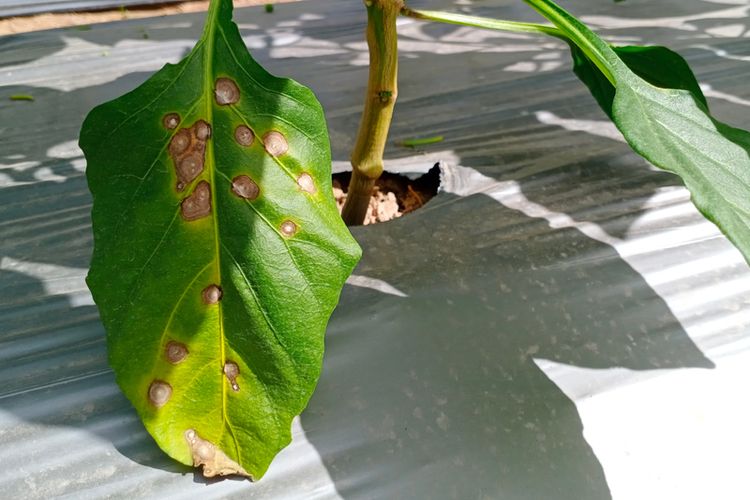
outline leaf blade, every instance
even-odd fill
[[[716,224],[750,263],[750,133],[721,123],[710,115],[703,96],[696,84],[685,79],[684,67],[680,75],[666,75],[657,69],[644,76],[681,87],[677,88],[661,88],[653,85],[631,70],[615,51],[587,27],[550,0],[525,0],[566,34],[570,39],[600,71],[616,90],[609,106],[609,98],[599,76],[598,88],[590,87],[605,111],[610,111],[611,117],[632,149],[659,168],[675,173],[683,179],[695,205],[704,216]]]
[[[612,49],[631,71],[649,83],[657,87],[664,88],[682,89],[690,92],[708,109],[708,105],[697,80],[685,60],[678,54],[665,47],[659,46],[613,46]],[[611,119],[612,113],[612,106],[616,89],[581,50],[575,45],[571,43],[570,47],[574,62],[574,72],[586,85],[602,109]]]
[[[195,453],[203,447],[214,455],[210,464],[204,461],[204,474],[242,472],[260,478],[277,452],[291,441],[290,422],[305,407],[320,373],[325,327],[345,280],[362,253],[340,219],[332,194],[328,138],[322,109],[311,91],[295,82],[270,75],[248,55],[237,28],[231,21],[231,1],[213,1],[203,37],[181,63],[164,67],[139,88],[92,111],[83,126],[80,141],[88,162],[87,175],[94,202],[92,213],[95,245],[88,281],[107,331],[110,361],[120,385],[159,444],[172,457],[186,464],[201,462]],[[202,169],[194,178],[180,176],[186,155],[203,152]],[[197,202],[187,211],[188,201],[206,182],[210,211]],[[205,303],[211,284],[220,287],[217,303]],[[221,102],[233,83],[240,94],[235,102]],[[179,362],[171,363],[169,347],[188,353]],[[177,152],[178,137],[189,137],[187,152]],[[154,396],[170,392],[164,405],[154,405]],[[210,135],[201,142],[202,121],[209,126]]]

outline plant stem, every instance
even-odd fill
[[[342,218],[349,225],[359,225],[364,222],[375,182],[383,172],[383,156],[397,94],[397,75],[398,57],[396,21],[404,6],[403,0],[364,0],[368,15],[367,36],[370,59],[368,85],[365,97],[365,104],[357,138],[351,157],[351,162],[353,169],[346,202],[342,212]]]
[[[345,204],[341,215],[347,225],[359,225],[364,222],[375,183],[383,171],[383,156],[397,96],[397,81],[398,55],[396,21],[399,15],[420,19],[496,30],[542,34],[570,41],[564,32],[554,27],[531,23],[525,23],[434,11],[419,11],[408,8],[402,0],[364,0],[368,15],[367,38],[370,58],[368,83],[365,99],[365,104],[355,145],[351,156],[352,174]]]

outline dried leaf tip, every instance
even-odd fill
[[[202,439],[194,429],[188,429],[184,434],[186,440],[191,451],[194,467],[203,466],[203,475],[208,478],[217,476],[238,475],[249,477],[252,481],[252,476],[240,465],[236,462],[232,460],[221,450],[215,445],[209,441]]]

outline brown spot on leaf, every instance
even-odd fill
[[[263,138],[264,147],[269,154],[275,157],[285,154],[288,150],[288,144],[284,135],[277,131],[272,130],[266,133]]]
[[[194,125],[195,135],[198,140],[204,141],[210,137],[211,133],[211,128],[209,124],[203,120],[198,120]]]
[[[164,127],[171,130],[176,128],[180,122],[180,116],[176,113],[167,113],[163,118],[162,122]]]
[[[235,138],[238,143],[243,146],[250,146],[254,141],[254,134],[252,130],[248,127],[244,125],[239,125],[235,130]]]
[[[227,361],[224,366],[223,371],[229,382],[232,388],[236,392],[238,392],[240,388],[236,380],[240,373],[239,366],[235,363],[231,361]]]
[[[205,181],[200,181],[191,195],[184,199],[181,204],[181,211],[184,219],[190,221],[196,220],[211,214],[211,198],[210,185]]]
[[[231,79],[222,77],[217,79],[215,85],[215,96],[216,102],[220,105],[227,105],[236,103],[239,99],[240,93],[236,83]]]
[[[259,196],[259,186],[249,177],[245,175],[241,175],[234,178],[232,182],[232,192],[237,196],[253,201]]]
[[[282,234],[287,237],[293,236],[297,231],[298,227],[293,221],[289,220],[285,220],[281,225],[280,229]]]
[[[188,429],[184,434],[186,440],[190,448],[194,467],[203,466],[203,475],[206,477],[225,476],[234,474],[252,478],[248,472],[236,462],[232,460],[221,450],[215,445],[209,441],[202,439],[194,429]]]
[[[172,395],[172,388],[168,383],[160,380],[155,380],[149,385],[148,396],[149,402],[156,407],[159,408],[166,404]]]
[[[202,292],[202,299],[205,304],[210,305],[218,303],[221,299],[223,295],[223,291],[218,285],[212,284],[205,288]]]
[[[316,189],[315,184],[313,178],[307,172],[303,173],[297,178],[297,182],[301,189],[306,192],[312,194],[316,194]]]
[[[179,162],[177,166],[178,175],[186,182],[188,183],[195,179],[203,170],[204,160],[198,153],[191,153],[184,156]]]
[[[198,120],[189,128],[183,128],[174,135],[169,146],[169,153],[175,167],[177,178],[176,188],[178,192],[183,190],[203,172],[205,163],[206,142],[211,134],[211,126],[203,120]]]
[[[187,347],[183,344],[175,341],[169,341],[166,346],[165,351],[165,355],[168,361],[173,364],[177,364],[184,360],[187,357],[188,353]]]
[[[191,141],[191,134],[189,129],[182,129],[174,135],[170,143],[169,149],[170,155],[174,157],[182,153],[187,150],[190,145]]]

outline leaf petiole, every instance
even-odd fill
[[[501,20],[461,14],[445,12],[424,10],[415,10],[404,6],[401,10],[402,15],[416,19],[446,23],[480,28],[493,30],[523,33],[541,34],[555,37],[563,40],[567,42],[569,39],[562,31],[552,26],[530,23]]]

